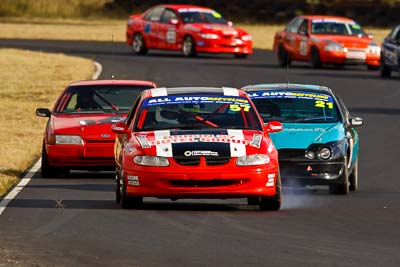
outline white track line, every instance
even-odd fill
[[[25,176],[21,179],[17,186],[14,187],[13,190],[8,193],[3,199],[0,203],[0,215],[2,214],[8,205],[22,190],[30,181],[32,178],[40,168],[41,164],[41,160],[39,159],[34,165],[31,169],[29,169]]]
[[[39,158],[32,168],[28,170],[26,174],[14,188],[0,201],[0,215],[3,213],[8,205],[22,190],[30,181],[32,178],[40,168],[41,164],[41,158]],[[92,80],[97,80],[100,75],[102,71],[102,66],[99,62],[94,62],[95,68],[95,72],[92,76]]]
[[[97,80],[101,73],[103,68],[102,69],[102,65],[98,62],[95,61],[94,63],[96,71],[95,69],[95,72],[92,76],[92,80]]]

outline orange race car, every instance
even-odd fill
[[[324,64],[337,64],[341,65],[348,64],[363,64],[367,65],[368,69],[378,69],[380,62],[380,45],[373,39],[371,35],[367,35],[360,26],[354,21],[348,18],[332,16],[298,16],[291,21],[283,31],[280,31],[275,34],[273,49],[277,53],[279,65],[283,67],[290,65],[292,61],[309,61],[312,68],[319,68]]]

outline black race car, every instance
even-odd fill
[[[400,24],[399,26],[394,27],[390,34],[386,37],[382,45],[381,53],[381,57],[380,72],[381,77],[390,77],[392,71],[396,71],[400,72]]]

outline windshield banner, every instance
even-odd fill
[[[173,96],[149,98],[144,101],[143,106],[155,106],[171,104],[209,104],[207,103],[216,104],[235,104],[243,106],[250,106],[249,102],[246,98],[236,97],[228,96],[230,97],[222,96],[205,96],[197,95],[195,96]]]
[[[257,91],[255,92],[248,92],[248,95],[253,99],[304,99],[319,100],[329,102],[333,102],[332,96],[326,94],[322,94],[311,92],[281,91]]]

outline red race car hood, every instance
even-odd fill
[[[313,35],[313,37],[318,39],[321,40],[327,40],[339,43],[345,47],[347,48],[362,49],[366,49],[373,40],[367,37],[350,36],[334,35]]]
[[[190,23],[192,24],[187,24],[185,25],[185,29],[200,33],[213,33],[217,34],[221,36],[240,36],[247,35],[248,33],[240,28],[232,27],[222,24],[199,23]]]
[[[148,132],[142,132],[134,133],[134,137],[138,142],[146,155],[180,158],[184,158],[189,159],[195,157],[199,158],[200,156],[211,157],[229,158],[250,155],[260,153],[265,153],[271,141],[267,142],[263,135],[263,132],[254,130],[231,130],[226,130],[191,131],[185,130],[164,130]]]
[[[52,115],[52,124],[55,134],[79,135],[85,140],[115,140],[115,134],[111,130],[111,125],[117,122],[124,120],[127,114],[75,114],[73,115],[70,114],[66,115]]]

